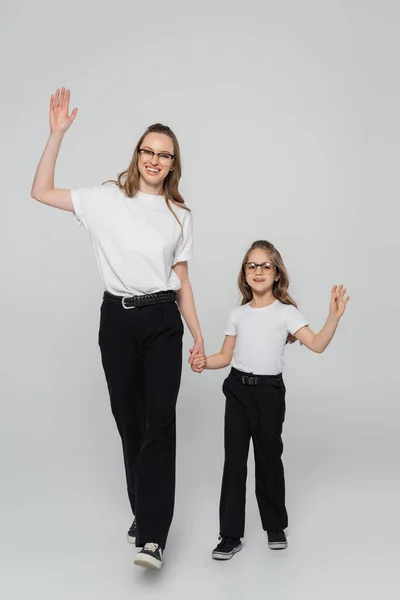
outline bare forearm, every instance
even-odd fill
[[[219,369],[227,367],[230,363],[231,362],[231,358],[221,353],[217,353],[206,358],[205,367],[207,369]]]
[[[56,133],[51,133],[36,171],[35,177],[32,186],[31,195],[39,201],[46,192],[54,188],[54,179],[55,167],[58,155],[64,135],[61,131]]]
[[[181,288],[178,292],[178,296],[177,300],[180,311],[192,335],[194,340],[198,342],[202,340],[202,334],[196,310],[192,288],[189,281],[182,284]]]
[[[314,352],[321,353],[325,350],[331,341],[336,331],[340,319],[335,317],[329,316],[325,324],[319,333],[315,334],[312,344],[311,348]]]

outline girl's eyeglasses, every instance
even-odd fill
[[[166,152],[156,153],[154,151],[147,149],[139,149],[139,154],[142,162],[147,162],[152,160],[156,156],[158,157],[160,165],[165,166],[169,166],[172,162],[175,156],[171,154]]]
[[[262,272],[264,273],[264,272],[268,273],[273,271],[274,267],[271,263],[267,262],[259,264],[252,262],[247,262],[243,265],[246,272],[246,273],[251,274],[255,273],[258,267],[260,267]]]

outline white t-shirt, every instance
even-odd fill
[[[236,308],[231,311],[225,331],[225,335],[236,336],[236,342],[231,365],[240,371],[262,375],[276,375],[282,372],[284,363],[284,352],[288,333],[294,334],[302,327],[309,324],[295,306],[284,304],[276,299],[271,305],[261,308],[253,308],[248,304]]]
[[[150,195],[140,192],[133,198],[129,198],[114,184],[106,184],[88,189],[70,190],[76,218],[89,232],[94,248],[98,266],[105,289],[114,294],[124,296],[148,294],[168,290],[177,290],[181,288],[180,280],[172,268],[177,262],[186,261],[193,258],[192,241],[192,217],[190,212],[171,203],[172,208],[180,221],[182,229],[169,209],[163,196]]]

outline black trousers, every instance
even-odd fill
[[[225,459],[220,504],[220,534],[228,537],[239,538],[244,536],[247,466],[250,437],[253,441],[255,465],[256,496],[259,508],[263,529],[267,531],[286,528],[288,523],[287,512],[285,506],[285,486],[283,465],[281,459],[283,448],[281,436],[285,413],[285,387],[281,379],[279,384],[253,386],[243,384],[231,374],[224,380],[223,389],[226,399],[225,422]]]
[[[125,309],[121,306],[103,302],[101,309],[99,344],[111,402],[111,407],[122,442],[128,493],[131,506],[137,522],[137,533],[136,546],[142,546],[149,541],[165,546],[174,511],[176,435],[175,408],[180,385],[182,365],[182,347],[183,325],[179,309],[174,302],[130,309]]]

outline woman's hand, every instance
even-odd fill
[[[58,89],[55,94],[51,96],[50,103],[50,127],[51,133],[64,133],[69,129],[77,114],[79,108],[74,108],[70,116],[69,113],[70,91],[62,87],[61,91]]]
[[[339,319],[342,317],[345,311],[347,303],[351,297],[349,296],[345,297],[346,291],[342,284],[338,286],[336,285],[332,288],[330,305],[329,312],[329,316]]]
[[[198,341],[194,341],[194,343],[193,347],[189,350],[190,354],[188,361],[188,362],[191,366],[193,362],[193,360],[198,353],[205,354],[204,343],[202,339]]]

